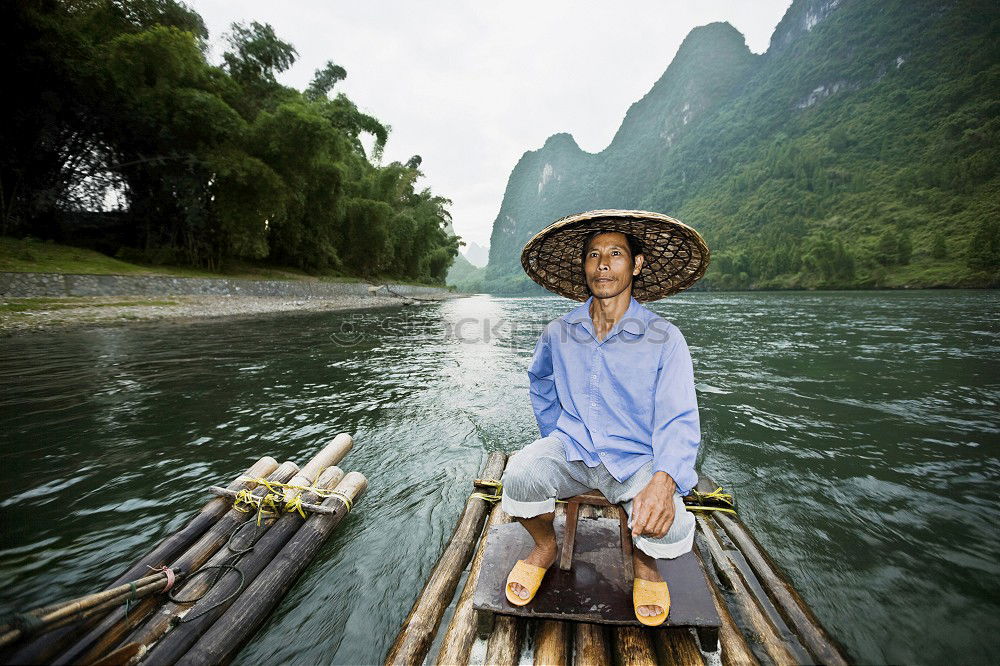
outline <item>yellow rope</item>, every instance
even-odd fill
[[[255,499],[251,492],[246,489],[242,489],[237,494],[234,501],[234,506],[233,508],[241,512],[246,513],[251,510],[248,508],[244,508],[240,505],[245,504],[256,505],[254,501]]]
[[[732,494],[724,492],[722,486],[713,491],[707,493],[703,493],[696,490],[692,490],[689,496],[685,498],[685,508],[689,511],[716,511],[736,515]],[[709,506],[705,504],[710,501],[716,506]],[[692,503],[688,503],[688,498],[693,498]]]
[[[696,490],[692,490],[691,495],[695,496],[699,501],[712,500],[723,502],[732,506],[733,504],[732,494],[723,492],[723,487],[718,487],[717,489],[708,493],[702,493]]]
[[[335,497],[341,500],[344,504],[348,513],[351,511],[352,506],[352,502],[351,497],[339,490],[335,490],[330,492],[330,496]]]
[[[301,493],[310,492],[320,497],[325,498],[334,495],[334,490],[330,489],[320,488],[315,486],[294,484],[272,481],[265,478],[253,478],[248,481],[264,486],[270,493],[276,493],[280,490],[290,489],[298,491]]]
[[[297,511],[304,520],[306,516],[303,510],[301,495],[296,495],[293,499],[286,503],[285,508],[286,512],[292,513]]]
[[[733,509],[718,507],[712,507],[696,505],[686,505],[685,508],[688,511],[716,511],[736,515],[737,512]]]
[[[233,508],[244,513],[250,512],[252,507],[257,510],[257,524],[260,525],[264,517],[275,515],[280,512],[278,508],[277,502],[283,499],[284,490],[291,489],[299,491],[294,497],[284,504],[284,510],[289,513],[298,512],[304,520],[307,516],[303,510],[302,493],[310,492],[321,498],[336,496],[343,500],[349,512],[351,508],[351,502],[349,497],[339,491],[311,486],[285,483],[274,481],[261,477],[244,479],[250,482],[255,483],[265,488],[269,491],[262,496],[257,496],[247,489],[243,489],[238,492],[234,501]]]
[[[486,501],[490,503],[494,503],[501,500],[502,496],[502,482],[495,479],[482,479],[476,478],[473,483],[474,486],[486,487],[495,489],[495,493],[471,492],[470,498],[476,498]]]

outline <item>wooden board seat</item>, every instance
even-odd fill
[[[488,533],[482,564],[473,599],[473,606],[480,614],[481,631],[488,629],[494,613],[531,618],[542,618],[615,625],[641,625],[635,617],[632,601],[632,578],[626,575],[620,538],[620,522],[614,519],[599,518],[578,520],[572,568],[565,570],[554,564],[548,571],[534,599],[525,607],[514,606],[507,601],[504,591],[507,575],[517,560],[522,558],[534,547],[531,537],[519,523],[494,526]],[[703,650],[715,651],[721,622],[705,577],[695,553],[691,552],[672,560],[657,560],[658,569],[670,587],[671,608],[663,627],[691,627],[696,628]],[[555,524],[557,538],[562,545],[566,524],[565,517],[556,517]]]

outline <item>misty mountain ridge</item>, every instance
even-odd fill
[[[545,293],[522,273],[519,252],[532,235],[561,216],[598,208],[639,208],[667,213],[698,229],[712,250],[713,262],[698,288],[782,288],[908,286],[979,286],[997,283],[1000,261],[1000,192],[998,138],[1000,131],[1000,56],[995,35],[1000,34],[997,5],[991,2],[794,0],[775,30],[766,54],[750,53],[741,34],[726,22],[692,29],[664,73],[644,97],[631,105],[611,143],[599,153],[583,152],[570,134],[553,134],[539,150],[526,152],[513,168],[492,232],[488,267],[469,275],[463,288],[501,293]]]

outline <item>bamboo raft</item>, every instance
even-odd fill
[[[301,468],[292,462],[277,463],[272,457],[263,457],[225,487],[209,488],[214,497],[182,529],[165,539],[118,576],[102,592],[18,614],[0,628],[0,664],[141,664],[153,666],[227,663],[258,630],[367,487],[366,477],[357,472],[344,472],[337,466],[354,445],[351,435],[342,432]]]
[[[693,630],[677,627],[646,628],[639,625],[613,625],[497,614],[484,623],[483,612],[473,608],[477,584],[483,570],[488,534],[513,521],[489,494],[482,491],[489,486],[474,488],[451,538],[386,655],[385,664],[396,666],[424,664],[510,666],[531,661],[537,665],[601,665],[641,666],[659,664],[746,666],[758,664],[848,664],[845,651],[833,640],[798,593],[737,516],[719,512],[696,512],[697,529],[694,553],[721,622],[713,650],[702,648]],[[478,479],[500,480],[507,460],[503,453],[490,454]],[[614,508],[579,507],[581,517],[593,519],[617,517]],[[704,478],[697,489],[706,494],[716,487]],[[464,573],[466,581],[455,598]],[[561,504],[555,519],[560,522]]]

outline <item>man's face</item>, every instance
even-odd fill
[[[593,237],[588,244],[584,260],[584,271],[588,287],[595,298],[611,298],[631,288],[632,278],[639,273],[643,260],[643,255],[637,255],[633,264],[627,240],[624,234],[619,232],[606,232]]]

